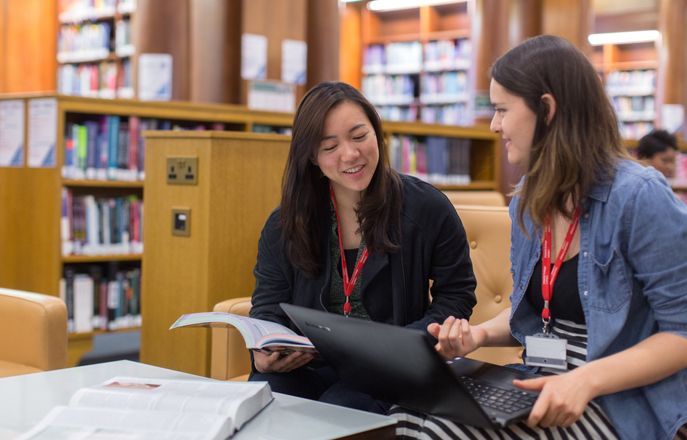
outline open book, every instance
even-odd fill
[[[297,350],[314,352],[315,348],[308,338],[297,334],[287,327],[277,323],[224,312],[202,312],[183,315],[172,324],[171,329],[190,326],[218,327],[233,326],[240,332],[248,349],[254,350],[277,351],[287,352]]]
[[[72,397],[67,406],[56,406],[34,427],[19,438],[23,440],[37,440],[83,438],[112,439],[116,438],[145,439],[223,440],[229,437],[245,423],[271,402],[273,398],[269,385],[265,382],[229,382],[151,379],[126,377],[115,377],[100,385],[78,390]]]

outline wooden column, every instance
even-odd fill
[[[307,9],[307,48],[308,52],[307,61],[307,89],[322,81],[339,80],[339,9],[338,0],[308,0]]]
[[[476,0],[469,4],[475,8],[470,14],[472,18],[471,31],[474,84],[474,89],[477,96],[489,96],[489,70],[493,62],[508,49],[508,35],[502,30],[507,29],[508,21],[508,6],[511,0]],[[483,120],[481,122],[488,122]]]
[[[134,45],[138,55],[145,53],[164,53],[171,54],[173,58],[172,91],[173,100],[189,100],[190,94],[190,63],[191,59],[189,55],[190,47],[190,23],[189,19],[190,11],[190,0],[137,0],[136,18],[133,23],[132,36]],[[138,79],[134,78],[135,85]]]
[[[56,59],[57,29],[57,10],[56,2],[47,2],[43,0],[1,0],[0,5],[0,92],[21,92],[52,91],[56,90],[57,63]]]
[[[340,10],[339,47],[338,51],[339,55],[339,77],[341,81],[348,83],[359,89],[361,88],[361,80],[363,49],[362,32],[362,16],[360,3],[352,3],[348,4],[341,4]]]
[[[659,17],[658,26],[662,35],[661,48],[659,52],[658,87],[657,101],[660,109],[660,104],[681,104],[687,111],[687,87],[685,83],[687,79],[687,31],[687,0],[659,0]],[[660,127],[660,112],[658,118]]]
[[[204,102],[239,103],[240,78],[241,16],[241,0],[191,0],[190,4],[189,55],[190,77],[190,100]]]
[[[591,54],[591,47],[588,42],[587,38],[592,28],[593,18],[593,10],[591,6],[592,0],[542,0],[542,33],[547,34],[556,35],[567,39],[586,54]]]

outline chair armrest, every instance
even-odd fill
[[[233,327],[228,327],[224,328],[213,328],[211,332],[211,377],[215,379],[224,380],[246,380],[251,370],[251,360],[243,338],[239,332]],[[226,300],[215,305],[213,310],[217,312],[223,312],[241,315],[248,316],[251,308],[251,297],[241,297]]]
[[[57,369],[66,367],[67,361],[67,312],[65,303],[59,298],[48,295],[0,288],[0,360],[25,367],[27,372]]]

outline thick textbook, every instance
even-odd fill
[[[67,406],[58,406],[52,409],[38,424],[18,438],[22,440],[36,440],[64,438],[104,438],[148,439],[223,440],[229,437],[274,399],[269,386],[266,382],[233,382],[178,380],[126,377],[115,377],[99,385],[78,390],[72,397]]]
[[[189,326],[220,327],[233,326],[241,333],[247,348],[252,350],[281,351],[287,352],[295,350],[315,352],[315,348],[308,338],[297,334],[287,327],[277,323],[224,312],[202,312],[198,313],[184,314],[171,325],[170,329]]]

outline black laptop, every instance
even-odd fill
[[[409,409],[446,418],[460,423],[483,427],[502,427],[528,416],[537,394],[520,390],[512,385],[512,380],[535,377],[513,369],[460,357],[447,363],[436,351],[430,337],[426,332],[338,315],[282,303],[281,307],[302,332],[314,345],[322,357],[336,369],[341,379],[348,385],[382,400],[398,404]]]

